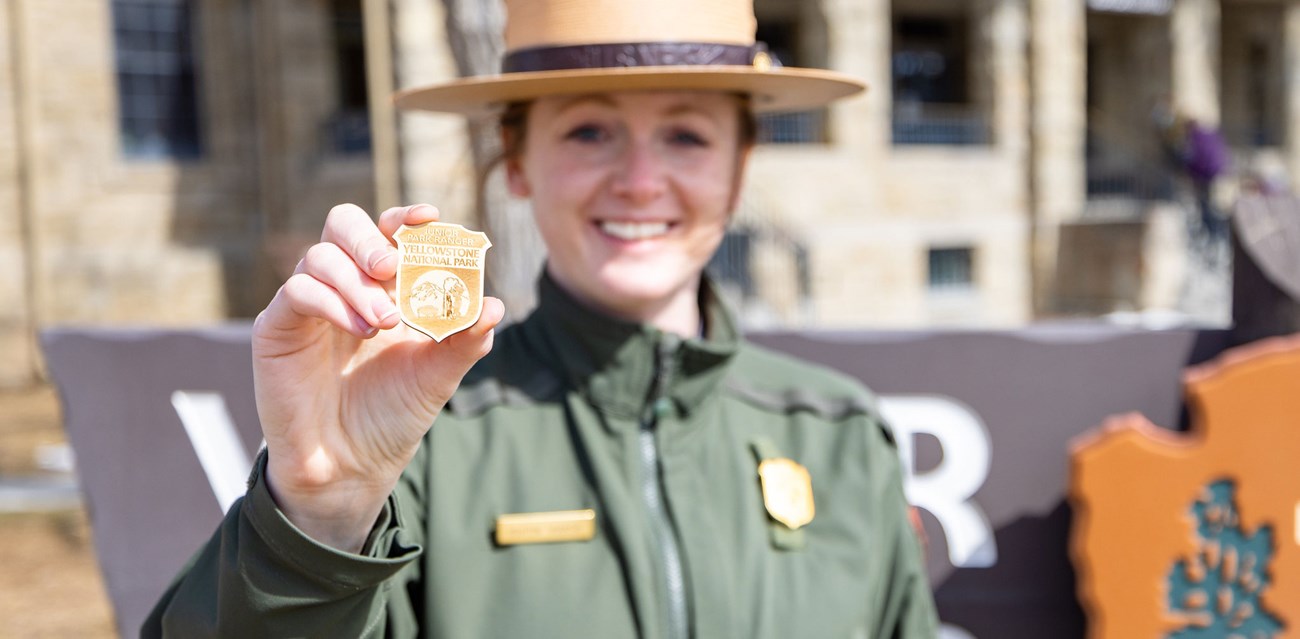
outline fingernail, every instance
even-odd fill
[[[377,327],[371,325],[358,315],[353,318],[353,323],[356,330],[364,336],[369,337],[377,332]]]
[[[397,253],[395,249],[390,247],[380,249],[372,253],[369,263],[369,267],[372,271],[376,270],[388,260],[396,259]]]
[[[379,324],[386,324],[398,314],[398,310],[390,299],[377,299],[372,304],[372,310],[378,319]]]

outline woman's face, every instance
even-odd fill
[[[521,154],[507,163],[511,193],[531,198],[538,227],[548,248],[548,271],[560,286],[583,302],[621,318],[650,322],[671,309],[695,308],[700,274],[722,239],[737,195],[749,143],[742,142],[739,98],[722,92],[628,92],[539,98],[529,108]]]

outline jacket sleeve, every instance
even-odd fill
[[[907,504],[903,488],[902,471],[892,433],[885,424],[877,422],[876,427],[880,436],[879,446],[873,446],[872,466],[878,470],[875,485],[880,486],[878,516],[884,526],[886,575],[878,608],[880,625],[872,636],[893,639],[934,639],[938,634],[938,621],[933,597],[924,568],[924,558],[916,531],[909,518]]]
[[[255,465],[246,495],[233,505],[215,533],[163,595],[141,628],[141,638],[163,637],[346,636],[350,637],[415,636],[419,623],[414,611],[420,603],[410,600],[418,591],[423,510],[418,497],[418,463],[413,463],[385,505],[360,555],[348,553],[317,543],[294,526],[276,506],[263,480],[267,455],[263,451]]]

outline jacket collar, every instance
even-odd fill
[[[706,331],[703,337],[685,339],[649,326],[612,318],[585,307],[564,291],[544,273],[538,284],[538,307],[524,323],[526,334],[540,343],[550,366],[596,406],[610,415],[637,420],[646,415],[649,405],[661,397],[670,397],[679,412],[687,414],[697,408],[719,383],[728,363],[739,347],[740,338],[733,319],[722,303],[715,287],[707,277],[702,279],[700,301]]]

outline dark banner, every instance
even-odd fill
[[[842,334],[761,334],[753,340],[838,369],[863,380],[879,394],[881,409],[896,430],[907,469],[909,499],[921,508],[928,539],[928,566],[948,638],[1083,637],[1084,625],[1066,549],[1070,514],[1065,500],[1069,440],[1116,413],[1140,411],[1160,425],[1182,422],[1182,369],[1222,350],[1224,333],[1187,330],[1141,331],[1082,325],[1003,332],[881,332]],[[134,636],[153,602],[192,553],[210,536],[223,512],[242,491],[250,460],[260,441],[251,383],[248,325],[188,331],[56,329],[42,335],[49,366],[63,398],[66,424],[94,527],[96,546],[123,636]]]
[[[1074,594],[1074,576],[1066,548],[1071,517],[1066,498],[1069,441],[1114,414],[1139,411],[1160,425],[1183,423],[1182,374],[1185,365],[1210,358],[1227,345],[1224,332],[1138,331],[1087,325],[1002,332],[865,333],[838,336],[758,335],[753,340],[831,366],[862,380],[880,396],[881,409],[896,430],[905,462],[910,463],[908,499],[921,507],[929,543],[927,565],[941,615],[951,637],[1082,639],[1086,622]]]

